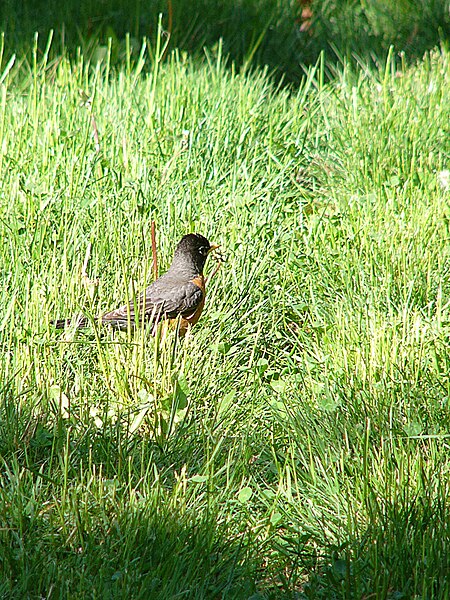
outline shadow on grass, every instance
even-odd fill
[[[147,439],[136,436],[125,436],[120,425],[105,426],[102,430],[77,428],[67,420],[54,418],[30,408],[30,404],[11,397],[4,388],[0,419],[1,483],[0,494],[0,596],[11,598],[161,598],[250,598],[254,593],[262,559],[257,555],[243,515],[228,509],[224,512],[214,496],[202,486],[186,491],[187,476]]]
[[[153,504],[146,507],[125,508],[116,514],[92,514],[88,524],[84,519],[70,524],[75,515],[67,514],[67,525],[51,528],[44,518],[31,518],[25,523],[10,523],[8,530],[2,530],[2,570],[3,591],[8,591],[8,598],[41,597],[51,598],[58,597],[151,598],[248,598],[254,591],[253,577],[256,568],[243,539],[232,540],[224,527],[220,527],[212,517],[202,518],[190,511],[179,514]],[[148,499],[142,499],[142,504],[148,503]]]
[[[414,598],[435,600],[448,598],[450,588],[448,559],[449,553],[450,527],[445,498],[432,499],[415,499],[408,504],[396,503],[388,504],[378,510],[379,514],[361,537],[350,538],[344,545],[330,549],[330,559],[317,561],[304,587],[301,597],[314,599],[344,598],[348,599],[367,598],[396,600]]]
[[[173,2],[160,0],[150,4],[137,0],[132,7],[124,0],[112,0],[97,4],[89,0],[60,2],[56,0],[4,0],[0,14],[0,28],[6,32],[6,44],[9,53],[30,48],[35,30],[40,33],[40,47],[43,52],[50,29],[54,29],[53,53],[58,56],[64,48],[72,55],[80,45],[88,59],[97,55],[99,45],[107,46],[109,37],[112,41],[112,60],[119,63],[126,61],[125,35],[129,33],[132,39],[131,46],[137,57],[142,37],[155,41],[158,17],[161,12],[164,27],[170,37],[169,50],[176,48],[203,56],[203,48],[217,49],[218,40],[223,40],[223,54],[239,65],[267,65],[277,78],[297,83],[303,75],[302,65],[314,64],[322,51],[326,52],[328,61],[335,62],[355,55],[366,64],[384,58],[391,43],[397,51],[405,53],[410,61],[423,56],[424,52],[449,39],[450,21],[446,0],[410,0],[394,5],[388,1],[369,3],[358,0],[351,2],[320,0],[281,3],[276,0],[250,0],[246,2],[213,1],[207,0]],[[309,13],[304,11],[305,4]]]
[[[66,420],[49,418],[43,410],[40,416],[4,393],[0,416],[1,485],[0,498],[0,595],[10,598],[104,597],[111,598],[228,598],[262,600],[281,598],[310,599],[357,598],[403,599],[418,597],[431,600],[449,597],[450,523],[448,519],[447,483],[435,469],[433,481],[425,471],[407,471],[402,486],[387,487],[384,494],[367,486],[365,515],[349,514],[344,541],[338,546],[327,545],[320,536],[302,535],[294,528],[296,504],[289,507],[295,512],[283,525],[278,535],[261,544],[248,519],[247,509],[235,501],[236,488],[223,493],[217,483],[211,489],[203,480],[193,486],[189,480],[206,461],[199,430],[188,429],[178,431],[165,453],[145,437],[127,435],[119,424],[107,425],[101,429],[76,428]],[[244,446],[251,455],[259,456],[255,462],[247,460],[233,435],[222,444],[220,456],[226,457],[234,450],[240,479],[255,469],[264,482],[270,484],[270,459],[263,457],[264,441],[248,432]],[[410,492],[409,477],[423,477],[421,492]],[[362,533],[360,523],[364,520],[371,524]]]
[[[164,486],[160,483],[156,464],[140,482],[137,475],[126,477],[126,469],[120,469],[120,451],[109,451],[109,467],[96,461],[118,442],[113,431],[92,437],[88,444],[83,436],[70,440],[70,427],[59,426],[52,429],[43,423],[32,424],[32,417],[24,418],[24,413],[14,415],[10,405],[7,420],[9,431],[1,431],[2,454],[0,508],[0,596],[11,598],[103,597],[108,598],[243,598],[252,595],[257,565],[245,535],[225,522],[218,523],[216,507],[197,509],[184,497],[182,485]],[[114,460],[116,475],[112,473]]]

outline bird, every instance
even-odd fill
[[[183,236],[176,247],[171,265],[167,271],[153,282],[137,299],[135,303],[126,304],[101,316],[100,321],[116,329],[127,330],[143,320],[146,324],[151,324],[154,333],[159,322],[163,320],[176,321],[180,317],[179,330],[179,335],[183,336],[191,326],[195,325],[200,317],[205,303],[205,280],[203,272],[208,255],[220,246],[211,244],[206,237],[198,233],[190,233]],[[89,320],[84,316],[72,319],[59,319],[53,322],[56,329],[63,329],[72,323],[76,323],[76,328],[83,328],[89,325]],[[136,316],[136,307],[139,312]]]

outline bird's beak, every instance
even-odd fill
[[[209,250],[208,249],[208,254],[213,251],[220,247],[220,244],[211,244]]]

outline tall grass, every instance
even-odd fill
[[[36,44],[34,59],[5,71],[1,87],[0,146],[1,397],[0,590],[5,597],[242,598],[444,598],[448,597],[449,483],[448,338],[449,306],[447,190],[439,185],[439,174],[448,168],[448,52],[434,51],[415,67],[397,66],[391,55],[377,72],[343,63],[324,84],[325,64],[318,62],[295,91],[276,88],[263,71],[243,74],[225,66],[220,51],[198,64],[177,51],[161,62],[162,46],[136,60],[115,71],[108,59],[90,64],[81,52],[76,59],[39,57]],[[228,261],[208,285],[207,307],[199,325],[184,342],[99,330],[94,317],[140,292],[151,280],[150,221],[156,221],[161,269],[168,266],[175,243],[185,232],[197,230],[225,247]],[[81,312],[94,318],[87,332],[55,332],[52,319]]]

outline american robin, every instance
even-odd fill
[[[209,253],[219,247],[212,244],[203,236],[196,233],[191,233],[183,237],[177,245],[171,265],[167,272],[153,282],[137,299],[135,305],[130,303],[105,314],[101,318],[101,322],[122,330],[126,330],[129,324],[133,327],[136,323],[136,315],[135,306],[138,310],[138,319],[153,325],[153,332],[158,324],[162,319],[176,320],[180,316],[179,331],[181,335],[185,334],[188,328],[197,322],[203,309],[205,300],[205,281],[203,273],[204,266]],[[60,319],[55,322],[55,328],[62,329],[71,323],[71,319]],[[86,327],[90,321],[85,317],[81,317],[77,322],[77,327]]]

